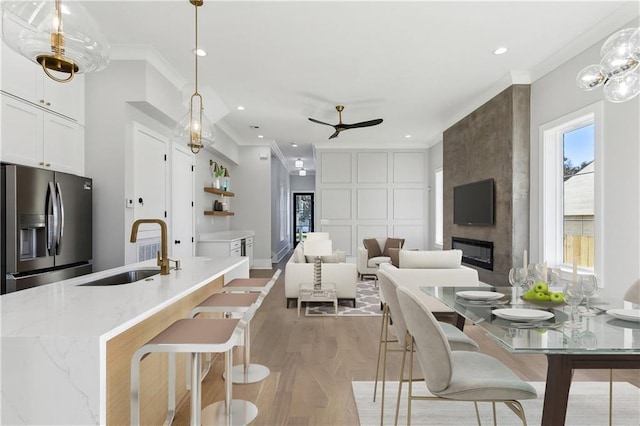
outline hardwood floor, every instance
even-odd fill
[[[297,317],[296,308],[286,309],[284,293],[284,261],[278,265],[283,271],[278,281],[257,312],[251,323],[252,331],[251,362],[269,366],[271,375],[261,383],[233,386],[233,398],[253,401],[260,412],[251,425],[359,425],[357,412],[351,388],[351,381],[374,381],[381,321],[380,317],[345,317],[331,318]],[[488,339],[480,329],[467,323],[465,330],[480,346],[480,350],[498,358],[528,381],[544,381],[546,377],[546,358],[541,355],[511,355]],[[221,360],[217,360],[214,367],[203,382],[202,406],[224,399],[224,385],[221,377],[223,366]],[[594,381],[609,381],[609,370],[577,370],[573,380]],[[640,373],[636,370],[619,370],[614,372],[614,380],[628,381],[640,387]],[[174,425],[189,425],[189,397],[180,402]],[[399,375],[400,352],[388,354],[388,379],[394,379]],[[251,270],[251,277],[270,277],[275,270]],[[235,363],[241,363],[241,354],[237,351]]]

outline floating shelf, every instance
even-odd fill
[[[236,195],[232,192],[226,191],[212,187],[204,187],[204,191],[210,193],[229,197],[233,197]]]
[[[206,215],[215,216],[233,216],[234,214],[233,212],[223,211],[204,211],[205,216]]]

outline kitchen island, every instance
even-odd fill
[[[89,281],[127,270],[155,268],[155,259],[0,296],[1,330],[1,389],[2,405],[1,424],[129,424],[129,376],[131,356],[138,347],[179,318],[184,318],[192,308],[233,278],[249,276],[248,259],[235,257],[219,258],[194,257],[182,260],[180,271],[171,270],[170,275],[155,275],[151,281],[144,280],[128,284],[98,287],[81,285]],[[166,403],[166,356],[154,353],[142,362],[142,419],[144,423],[161,423],[164,419]],[[178,368],[178,399],[186,394],[183,369]]]

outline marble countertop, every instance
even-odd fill
[[[106,424],[106,346],[108,340],[209,283],[224,274],[225,283],[234,278],[249,277],[248,259],[241,257],[212,258],[194,257],[181,259],[181,271],[171,270],[169,275],[154,275],[153,280],[113,286],[81,286],[86,282],[128,270],[157,268],[155,259],[108,270],[0,296],[0,312],[2,355],[0,393],[2,404],[0,424],[24,425],[35,424],[85,425],[92,424]]]
[[[2,338],[32,336],[98,336],[107,339],[134,325],[221,275],[236,267],[244,258],[216,258],[194,257],[181,260],[181,271],[171,270],[169,275],[154,275],[152,281],[140,281],[128,284],[107,286],[81,286],[86,282],[127,270],[157,268],[155,259],[108,270],[0,296],[1,332]]]
[[[248,230],[230,230],[224,231],[202,234],[199,239],[199,242],[227,242],[244,238],[251,237],[255,236],[255,232]]]

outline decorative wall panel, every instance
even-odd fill
[[[357,246],[362,248],[363,244],[362,242],[364,238],[384,238],[388,236],[388,227],[385,225],[357,225]]]
[[[425,203],[424,198],[424,189],[420,188],[421,189],[395,189],[393,193],[393,215],[394,219],[415,219],[424,220],[424,207]]]
[[[423,184],[425,181],[425,153],[420,151],[411,153],[407,152],[393,154],[393,183],[416,183]]]
[[[405,239],[405,243],[403,247],[409,249],[424,249],[425,246],[424,241],[424,227],[419,225],[397,225],[393,227],[393,232],[391,236]]]
[[[352,183],[352,169],[351,152],[346,152],[328,152],[320,153],[321,159],[321,181],[323,184],[328,183]]]
[[[322,208],[321,213],[321,219],[351,219],[351,189],[323,189],[321,192],[321,204]]]
[[[357,189],[357,219],[361,220],[368,219],[385,219],[388,217],[387,210],[387,189]]]
[[[387,183],[388,179],[388,157],[387,153],[361,153],[363,152],[357,154],[357,183]]]
[[[340,250],[344,251],[346,256],[355,256],[352,250],[352,243],[351,226],[343,225],[322,225],[321,232],[328,232],[332,243],[332,250]]]

